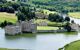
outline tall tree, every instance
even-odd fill
[[[17,10],[20,12],[23,14],[24,14],[21,18],[23,17],[24,18],[28,20],[30,20],[34,18],[35,16],[35,12],[32,12],[29,7],[21,7]],[[21,15],[20,13],[18,16]]]

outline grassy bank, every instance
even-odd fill
[[[63,50],[80,50],[80,40],[72,42],[71,43],[64,46],[65,49]]]
[[[71,17],[80,19],[80,12],[70,12],[69,15]]]
[[[55,30],[60,29],[58,27],[54,27],[46,26],[39,26],[38,25],[37,30]]]
[[[4,48],[0,48],[0,50],[25,50],[23,49],[10,49]]]
[[[8,13],[4,12],[0,12],[0,22],[4,22],[5,20],[9,22],[15,23],[17,20],[17,18],[15,14]]]

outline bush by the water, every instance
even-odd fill
[[[68,21],[64,27],[64,29],[65,29],[69,32],[70,32],[72,28],[71,27],[69,22]]]
[[[8,25],[14,25],[12,24],[14,23],[5,21],[1,23],[0,22],[0,27],[3,28]]]

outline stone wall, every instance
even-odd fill
[[[67,30],[62,29],[60,30],[37,30],[38,33],[58,33],[63,32],[67,32]]]
[[[73,30],[78,31],[79,29],[79,25],[74,23],[70,23],[72,24],[70,25],[72,29]]]
[[[48,15],[44,14],[45,13],[36,12],[35,15],[37,18],[42,18],[40,19],[47,18],[48,18]]]
[[[31,21],[22,21],[21,24],[22,32],[36,32],[37,28],[37,24],[36,24]]]
[[[25,33],[29,32],[36,33],[37,31],[37,24],[33,23],[33,20],[29,20],[31,21],[25,21],[17,22],[15,26],[13,25],[9,25],[5,27],[5,33],[10,35],[14,35],[20,33],[24,33],[25,31]]]
[[[22,27],[18,26],[8,25],[10,26],[6,26],[5,29],[5,34],[12,35],[20,34],[21,32],[21,28]]]
[[[48,23],[45,21],[42,21],[36,25],[40,26],[48,26]]]

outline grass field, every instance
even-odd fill
[[[58,12],[53,11],[50,11],[45,9],[43,11],[46,15],[46,12],[48,16],[51,12],[53,14]]]
[[[17,20],[17,18],[15,14],[8,13],[4,12],[0,12],[0,22],[4,22],[5,20],[9,22],[15,23]]]
[[[70,16],[74,18],[76,18],[80,19],[80,12],[70,12],[69,15]]]
[[[54,27],[46,26],[39,26],[38,25],[37,30],[55,30],[60,29],[58,27]]]
[[[67,45],[66,45],[64,50],[80,50],[80,39],[79,41],[75,41]]]

